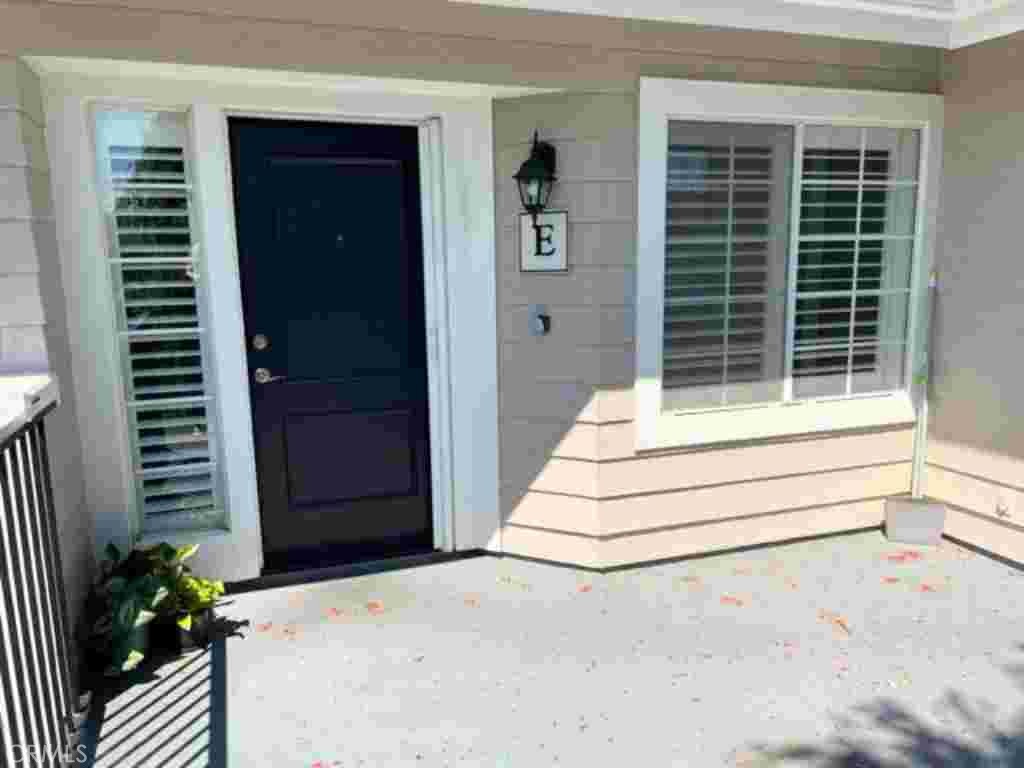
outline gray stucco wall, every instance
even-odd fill
[[[62,396],[61,406],[47,417],[46,423],[61,553],[72,621],[76,620],[82,598],[90,580],[93,566],[92,521],[85,506],[81,451],[74,401],[64,293],[56,240],[39,78],[20,60],[0,54],[0,373],[48,372],[56,377]]]

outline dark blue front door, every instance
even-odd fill
[[[425,333],[417,130],[413,127],[317,123],[231,118],[230,129],[240,265],[266,568],[270,571],[427,551],[432,547]]]

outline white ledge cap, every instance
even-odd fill
[[[0,445],[44,410],[59,402],[59,393],[56,380],[52,376],[45,374],[35,375],[0,375]]]

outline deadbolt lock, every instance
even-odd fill
[[[257,334],[253,337],[252,342],[253,348],[258,351],[265,350],[269,344],[268,338],[262,334]]]
[[[260,367],[254,371],[254,379],[257,384],[265,384],[270,382],[272,378],[269,369]]]

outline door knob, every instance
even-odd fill
[[[269,370],[261,367],[256,369],[254,372],[254,379],[257,384],[266,384],[284,377],[280,376],[272,376]]]
[[[255,334],[252,340],[253,348],[258,351],[265,350],[269,345],[268,338],[262,334]]]

